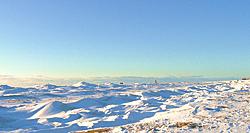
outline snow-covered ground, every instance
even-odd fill
[[[91,83],[81,82],[71,86],[58,86],[49,84],[41,86],[35,86],[28,88],[24,88],[12,87],[5,85],[0,86],[0,132],[67,132],[95,130],[110,132],[204,132],[250,132],[250,81],[244,80],[238,81],[225,81],[197,83],[177,83],[155,84],[126,84],[122,85],[118,84],[110,83],[96,85]]]

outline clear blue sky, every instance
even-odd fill
[[[171,75],[178,76],[195,76],[199,75],[217,77],[233,77],[250,76],[250,0],[235,1],[227,0],[159,0],[54,0],[0,0],[0,74],[7,74],[20,76],[35,75],[43,75],[57,77],[78,77],[101,76],[167,76]]]

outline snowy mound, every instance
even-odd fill
[[[45,118],[60,117],[62,117],[65,112],[66,112],[73,109],[73,108],[68,105],[61,102],[56,101],[49,103],[43,107],[35,111],[38,112],[34,114],[30,119]]]
[[[49,90],[54,89],[58,87],[60,87],[52,84],[46,84],[44,85],[37,85],[33,87],[39,90]]]
[[[3,89],[1,90],[9,89],[13,88],[13,87],[6,85],[0,85],[0,90]]]
[[[98,87],[98,85],[86,82],[80,82],[73,85],[75,87],[86,88],[86,89],[90,88],[90,89]]]

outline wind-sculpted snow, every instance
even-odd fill
[[[250,81],[225,81],[221,82],[199,83],[177,83],[155,84],[126,84],[122,85],[113,83],[97,84],[82,82],[69,86],[59,86],[50,84],[31,87],[27,88],[15,87],[4,85],[0,86],[0,132],[7,132],[11,131],[22,132],[68,132],[90,130],[100,128],[107,129],[111,132],[135,132],[142,131],[149,132],[154,130],[159,132],[180,131],[208,130],[215,131],[219,129],[227,131],[240,129],[245,132],[250,132],[249,105],[249,87]],[[227,119],[230,123],[222,121]]]

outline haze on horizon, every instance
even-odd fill
[[[28,0],[22,1],[17,0],[9,1],[0,1],[0,63],[0,75],[12,75],[22,77],[36,75],[41,75],[60,78],[89,77],[102,77],[106,76],[111,77],[128,76],[151,77],[156,77],[175,76],[180,77],[201,75],[205,77],[250,77],[250,56],[249,52],[250,46],[250,12],[249,7],[250,1],[244,0],[240,2],[223,0],[219,1],[167,1],[161,0],[156,2],[147,0],[145,1],[136,1],[130,0],[124,1],[114,0],[106,1],[88,0],[84,1],[78,0],[73,1],[61,0],[49,1],[51,0],[35,1]]]

